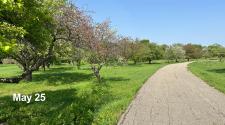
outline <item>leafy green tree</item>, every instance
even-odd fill
[[[73,63],[73,58],[72,60],[73,52],[72,43],[68,41],[62,40],[60,40],[56,42],[54,48],[54,54],[53,52],[54,58],[53,63],[57,64],[61,64],[61,63],[66,61],[66,62],[74,64]]]
[[[149,46],[148,57],[147,58],[150,65],[152,62],[152,60],[157,60],[162,58],[163,54],[163,52],[161,48],[160,49],[160,45],[159,47],[158,45],[154,43],[150,43]]]
[[[166,59],[171,60],[175,60],[177,63],[179,59],[184,59],[185,57],[185,52],[182,47],[183,46],[175,44],[171,46],[170,46],[166,49],[165,56]]]
[[[215,57],[219,58],[220,61],[222,61],[222,58],[225,57],[225,53],[224,48],[222,45],[218,44],[212,44],[214,45],[209,45],[207,49],[208,49],[209,56],[211,57]]]
[[[203,49],[202,51],[203,47],[201,45],[193,44],[190,43],[185,45],[184,44],[183,48],[185,51],[185,56],[188,61],[191,59],[195,59],[200,58],[202,57],[202,53]]]
[[[147,57],[148,47],[144,44],[146,43],[141,43],[137,38],[135,41],[130,44],[131,53],[131,57],[129,58],[135,63],[133,64],[137,64],[137,62],[140,62],[146,59]]]
[[[202,53],[202,57],[204,57],[206,59],[211,57],[210,52],[209,54],[208,47],[207,46],[203,46]]]
[[[142,49],[144,55],[142,55],[143,61],[148,61],[149,63],[150,64],[151,64],[153,60],[157,60],[163,57],[163,50],[164,52],[163,48],[155,43],[153,43],[148,40],[141,40],[140,43],[143,44]]]
[[[219,48],[218,53],[219,60],[221,63],[222,60],[225,56],[225,48],[223,46]]]
[[[3,2],[3,4],[8,4],[8,7],[1,9],[0,14],[1,27],[5,27],[7,28],[1,28],[1,38],[4,44],[9,45],[4,47],[7,52],[6,55],[11,58],[15,60],[22,66],[23,70],[22,78],[28,81],[32,80],[32,72],[38,69],[43,63],[47,61],[52,53],[53,48],[53,44],[56,39],[54,32],[55,30],[56,21],[54,20],[54,16],[58,9],[60,5],[64,4],[64,1],[59,1],[61,0],[56,1],[52,0],[47,1],[43,0],[18,0],[19,2],[16,7],[12,7],[11,8],[12,4],[11,0],[5,0],[8,2]],[[8,37],[7,31],[8,33],[7,25],[12,33],[10,33]]]
[[[81,65],[81,64],[82,59],[84,59],[86,55],[85,56],[86,52],[85,54],[85,49],[78,47],[76,48],[72,48],[72,53],[71,58],[72,62],[76,62],[77,69],[80,69]]]

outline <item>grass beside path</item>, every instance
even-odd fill
[[[196,61],[198,62],[194,62],[190,64],[189,63],[189,68],[192,73],[199,77],[211,86],[215,88],[224,93],[225,93],[225,62],[211,61]]]
[[[137,64],[139,65],[134,65],[110,67],[104,67],[101,72],[103,79],[103,84],[96,84],[96,81],[92,74],[93,73],[84,66],[80,71],[68,65],[59,66],[55,66],[49,70],[35,72],[33,76],[33,81],[29,83],[23,82],[16,84],[0,84],[0,123],[19,124],[68,124],[73,123],[77,125],[112,125],[116,124],[122,112],[126,109],[138,90],[147,79],[158,69],[167,64]],[[0,65],[0,77],[15,76],[22,72],[14,65]],[[33,98],[31,103],[21,102],[12,102],[12,93],[32,94]],[[34,102],[34,94],[38,92],[46,94],[46,102]]]

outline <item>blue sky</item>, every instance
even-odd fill
[[[218,43],[225,46],[225,0],[73,0],[74,3],[79,7],[83,9],[88,10],[93,17],[96,22],[100,22],[106,19],[110,19],[112,23],[113,28],[117,30],[119,34],[127,36],[136,37],[143,39],[149,39],[154,42],[170,44],[179,42],[182,43],[197,43],[207,45],[214,43]]]

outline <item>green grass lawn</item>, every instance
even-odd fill
[[[210,86],[214,87],[220,91],[224,93],[225,93],[225,62],[211,61],[199,61],[189,64],[189,67],[190,71],[203,80],[207,82]]]
[[[0,83],[0,123],[19,124],[39,124],[43,123],[43,125],[54,124],[68,124],[73,123],[76,125],[113,125],[117,123],[122,112],[126,110],[127,107],[143,83],[158,69],[166,64],[158,63],[160,64],[144,64],[109,67],[104,67],[101,72],[104,81],[100,84],[96,83],[96,81],[88,67],[83,66],[81,70],[78,70],[68,65],[56,66],[46,71],[38,71],[33,74],[33,81],[28,83],[24,82],[17,84],[6,84]],[[12,102],[12,93],[32,94],[33,95],[38,92],[46,93],[46,102],[34,102],[34,100],[28,104],[25,102]],[[0,77],[6,77],[15,76],[21,73],[20,69],[14,65],[0,65]]]
[[[3,77],[3,78],[6,77],[13,77],[18,75],[22,73],[21,70],[19,70],[18,66],[13,64],[7,64],[1,65],[0,63],[0,78]]]

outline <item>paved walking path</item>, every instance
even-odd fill
[[[188,63],[180,63],[176,64],[171,64],[164,67],[157,71],[143,86],[138,93],[136,97],[130,105],[119,121],[118,125],[225,125],[225,94],[222,93],[209,86],[201,80],[188,71],[187,68]]]

